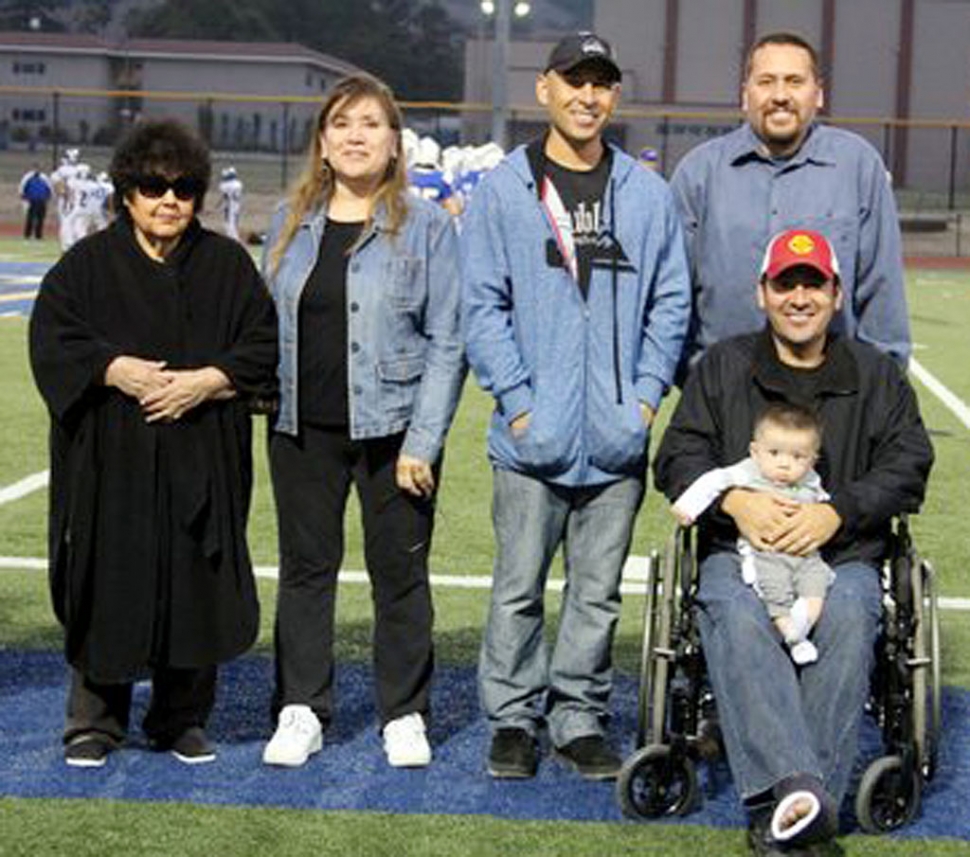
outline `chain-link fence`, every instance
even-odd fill
[[[106,166],[112,146],[128,126],[142,116],[174,115],[197,129],[212,147],[216,168],[233,163],[245,183],[247,202],[243,225],[255,230],[264,227],[272,206],[300,169],[319,105],[319,97],[283,97],[169,92],[80,90],[0,87],[0,183],[18,180],[24,169],[33,164],[54,168],[65,146],[79,146],[95,170]],[[970,123],[828,117],[823,120],[856,132],[868,139],[881,153],[894,180],[909,250],[953,254],[970,253],[970,236],[964,234],[962,212],[970,210]],[[661,170],[668,176],[684,153],[699,143],[733,129],[742,119],[737,111],[706,112],[624,107],[619,110],[608,133],[630,152],[650,145],[658,151]],[[486,143],[491,127],[491,104],[403,103],[406,122],[420,134],[432,134],[442,145]],[[545,113],[535,105],[511,107],[508,127],[511,144],[532,139],[546,126]]]

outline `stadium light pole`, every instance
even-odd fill
[[[491,139],[503,148],[507,149],[508,123],[508,60],[511,37],[511,27],[513,11],[517,17],[523,17],[529,13],[530,7],[529,3],[512,0],[482,0],[481,9],[485,15],[493,16],[495,24],[493,51],[492,122]]]
[[[498,0],[495,4],[495,35],[493,53],[493,102],[491,139],[505,150],[507,146],[508,100],[508,87],[507,83],[508,59],[511,31],[511,0]]]

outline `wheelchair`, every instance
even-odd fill
[[[697,808],[702,798],[697,771],[700,764],[714,762],[724,754],[716,719],[716,702],[710,689],[694,611],[697,582],[696,536],[693,528],[676,528],[663,553],[648,557],[640,669],[635,751],[626,760],[616,782],[617,799],[623,813],[634,820],[686,815]],[[861,829],[872,834],[890,831],[908,824],[919,812],[923,787],[935,774],[941,718],[940,633],[934,571],[913,546],[906,517],[895,520],[890,553],[882,569],[883,613],[867,711],[875,719],[882,736],[883,754],[867,765],[856,789],[855,811]]]

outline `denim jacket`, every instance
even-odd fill
[[[489,457],[495,467],[523,472],[554,483],[571,486],[600,484],[643,472],[649,436],[639,407],[643,402],[655,411],[672,381],[687,327],[690,309],[689,279],[680,223],[668,186],[616,148],[604,198],[598,260],[593,262],[588,297],[584,302],[571,271],[550,251],[556,248],[553,226],[538,200],[537,181],[526,147],[520,147],[491,171],[476,188],[463,222],[461,237],[463,276],[463,326],[469,362],[481,386],[497,401],[489,432]],[[522,436],[513,435],[509,423],[525,412],[532,417]]]
[[[459,322],[460,287],[455,230],[450,216],[439,207],[418,198],[408,198],[408,215],[398,234],[388,231],[386,211],[379,209],[348,262],[347,280],[349,432],[352,439],[366,439],[406,432],[402,452],[428,462],[438,458],[458,402],[465,369]],[[277,306],[280,338],[280,403],[274,430],[295,436],[299,429],[298,384],[298,324],[301,293],[317,261],[326,220],[325,208],[310,212],[300,225],[274,272],[270,256],[289,209],[284,204],[276,211],[263,253],[263,272]]]

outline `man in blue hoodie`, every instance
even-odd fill
[[[537,99],[547,110],[550,128],[541,140],[515,150],[480,183],[463,223],[463,322],[469,362],[483,388],[496,399],[487,446],[493,469],[493,517],[496,551],[490,611],[480,659],[480,691],[493,732],[487,767],[494,777],[531,777],[539,762],[537,732],[544,719],[557,755],[587,779],[615,778],[621,761],[605,739],[611,681],[611,648],[620,606],[619,583],[643,489],[649,429],[678,362],[688,322],[690,291],[679,219],[666,184],[601,137],[619,98],[621,73],[610,45],[590,32],[565,37],[554,48],[536,84]],[[565,579],[557,638],[550,653],[543,639],[543,597],[550,562],[561,544],[564,555]]]

